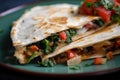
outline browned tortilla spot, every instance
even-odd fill
[[[16,46],[17,44],[17,46],[22,44],[19,42],[14,42],[13,45]]]
[[[32,39],[36,41],[38,39],[36,37],[32,37],[34,38]]]
[[[12,30],[14,31],[11,31],[11,35],[14,35],[16,30]]]
[[[17,21],[14,21],[13,23],[13,27],[15,27],[17,25]]]
[[[32,17],[33,20],[44,19],[46,17],[43,15],[39,15]]]
[[[67,17],[55,17],[48,20],[51,22],[52,22],[60,24],[66,24],[67,22]]]
[[[37,24],[34,25],[40,28],[48,23],[46,22],[43,20],[44,21],[41,21]]]

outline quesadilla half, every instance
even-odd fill
[[[14,46],[16,50],[14,56],[18,59],[21,64],[25,64],[30,62],[30,60],[37,56],[45,54],[46,55],[50,53],[52,53],[56,50],[57,46],[63,46],[79,39],[86,36],[91,34],[103,28],[104,28],[105,23],[100,17],[94,16],[90,16],[78,14],[78,10],[79,6],[78,5],[66,4],[54,4],[56,5],[41,6],[37,6],[24,13],[17,21],[15,21],[11,31],[11,37],[13,42],[13,46]]]
[[[61,47],[59,46],[54,52],[47,55],[41,55],[42,60],[43,62],[47,60],[47,59],[51,59],[52,60],[57,64],[67,64],[69,66],[78,64],[83,60],[99,57],[103,57],[107,55],[107,53],[112,52],[113,55],[118,54],[120,54],[120,25],[118,24],[114,24],[110,26],[90,35],[86,37],[82,38],[67,45],[63,47]]]

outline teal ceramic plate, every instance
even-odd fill
[[[14,71],[23,72],[27,74],[27,73],[31,74],[40,75],[38,76],[49,75],[49,76],[53,75],[60,76],[58,75],[71,76],[69,75],[78,76],[85,76],[100,75],[109,73],[113,72],[120,71],[120,64],[119,59],[120,61],[120,55],[114,56],[114,58],[106,63],[105,65],[93,65],[89,66],[87,65],[86,67],[86,64],[91,64],[93,60],[90,60],[84,61],[76,68],[78,68],[77,70],[73,69],[71,69],[71,68],[64,65],[57,65],[53,67],[41,67],[37,64],[33,64],[33,63],[26,65],[22,65],[16,64],[15,65],[14,60],[10,59],[9,55],[10,56],[13,55],[11,51],[12,51],[13,47],[12,48],[12,43],[10,37],[10,32],[12,25],[13,21],[17,20],[23,13],[25,10],[29,10],[32,7],[38,5],[46,5],[60,3],[65,3],[78,4],[78,5],[80,4],[80,0],[49,0],[51,1],[47,1],[35,4],[30,5],[18,10],[11,13],[3,16],[1,17],[0,18],[0,66],[7,68]],[[9,58],[9,62],[7,61]]]

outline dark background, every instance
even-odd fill
[[[27,75],[19,73],[17,73],[13,72],[8,70],[10,69],[0,68],[0,80],[41,80],[41,77],[43,79],[42,80],[44,79],[43,78],[49,78],[46,76],[47,77],[43,77],[36,76],[36,77],[31,75]],[[36,2],[45,1],[43,0],[0,0],[0,13],[1,13],[12,8],[20,5],[25,4]],[[84,80],[82,79],[88,79],[86,80],[91,79],[89,80],[93,79],[91,80],[95,79],[96,80],[96,79],[109,80],[120,80],[120,72],[115,72],[115,73],[104,75],[97,76],[87,77],[79,78],[77,77],[75,78],[80,80],[80,79]]]
[[[42,0],[0,0],[0,13],[7,10],[12,8],[23,4],[32,3],[38,1],[44,1]]]

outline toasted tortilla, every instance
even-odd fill
[[[97,32],[86,37],[80,39],[69,44],[65,46],[66,45],[62,46],[58,46],[56,50],[54,52],[47,55],[42,55],[42,60],[45,61],[45,60],[60,54],[66,51],[76,48],[81,48],[81,49],[86,47],[91,46],[98,43],[101,43],[107,40],[113,39],[119,37],[120,37],[120,25],[118,24],[114,24],[110,26],[98,31]],[[81,56],[82,58],[82,60],[84,60],[97,57],[101,57],[105,56],[105,54],[99,53],[100,54],[96,54],[88,56]],[[120,54],[119,51],[115,51],[117,52],[114,52],[114,54]]]
[[[52,34],[52,33],[56,33],[71,28],[81,29],[84,25],[93,20],[99,19],[101,17],[91,16],[81,15],[77,14],[77,10],[79,6],[78,5],[66,4],[53,4],[55,5],[42,6],[38,6],[34,7],[28,11],[23,14],[17,21],[15,21],[11,31],[11,37],[13,42],[13,46],[17,47],[21,46],[25,46],[35,42],[40,41],[46,38]],[[75,40],[82,37],[86,36],[96,31],[97,30],[92,30],[94,31],[89,31],[85,34],[83,31],[79,36],[79,34],[75,37],[72,39]],[[71,13],[72,10],[75,13]]]

